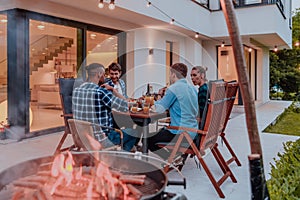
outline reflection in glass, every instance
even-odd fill
[[[31,92],[30,107],[32,111],[32,118],[31,116],[32,123],[30,129],[31,132],[49,128],[59,127],[64,125],[63,120],[60,116],[62,112],[58,85],[58,78],[76,78],[77,52],[77,29],[65,26],[44,22],[42,21],[30,20],[30,45],[29,49],[30,59],[30,90]]]
[[[6,15],[1,14],[0,17],[0,50],[1,48],[0,55],[0,122],[6,122],[7,116],[7,19]]]
[[[114,62],[117,62],[117,48],[118,50],[117,36],[110,35],[97,32],[87,31],[87,55],[86,62],[87,64],[94,63],[99,63],[105,66],[106,68],[110,63]]]

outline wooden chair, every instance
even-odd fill
[[[182,130],[180,134],[176,143],[157,143],[161,147],[165,147],[172,150],[170,157],[168,158],[168,162],[172,163],[177,152],[180,152],[184,154],[190,154],[196,156],[210,180],[218,194],[222,198],[226,198],[222,191],[220,187],[229,176],[233,182],[237,182],[235,178],[228,165],[221,154],[218,148],[217,140],[220,134],[222,123],[222,118],[225,117],[223,112],[226,99],[225,96],[225,87],[226,83],[222,82],[213,82],[211,88],[210,99],[208,103],[208,110],[203,130],[187,128],[185,127],[168,127],[169,129]],[[213,155],[221,169],[223,173],[222,177],[218,180],[216,180],[206,163],[204,157],[210,150]],[[193,140],[187,131],[197,133],[197,137]],[[164,170],[168,173],[170,166],[166,166]]]
[[[66,139],[68,135],[69,133],[70,135],[70,129],[68,123],[68,119],[72,119],[73,118],[72,107],[72,93],[74,88],[75,80],[74,78],[68,79],[60,78],[59,81],[59,91],[61,102],[62,110],[63,114],[60,116],[64,118],[65,129],[64,133],[57,146],[54,154],[56,155],[57,154],[68,149],[77,147],[76,144],[73,144],[72,146],[65,148],[62,149],[62,146]]]
[[[119,150],[123,149],[123,134],[121,130],[108,127],[101,126],[85,121],[73,119],[69,119],[68,122],[71,134],[74,141],[74,142],[79,149],[78,150],[90,151],[95,150]],[[97,126],[97,128],[104,128],[113,130],[117,131],[120,135],[121,140],[120,145],[112,145],[108,147],[104,147],[100,145],[102,144],[94,138],[94,127]]]
[[[223,124],[220,136],[221,136],[222,140],[229,151],[231,155],[231,158],[225,162],[228,164],[232,163],[234,160],[238,166],[241,166],[241,164],[235,153],[229,143],[225,136],[225,131],[228,121],[230,117],[236,96],[238,88],[238,82],[236,81],[230,81],[232,82],[227,82],[226,87],[226,100],[224,112],[225,117],[223,119]]]
[[[80,79],[74,79],[72,78],[68,79],[60,78],[59,81],[59,92],[61,100],[62,110],[63,114],[61,116],[63,117],[65,126],[65,131],[56,148],[54,155],[67,150],[75,150],[79,151],[83,148],[82,144],[72,133],[73,141],[73,145],[70,146],[65,148],[61,148],[66,139],[69,134],[71,134],[70,127],[68,121],[68,120],[73,119],[72,104],[72,97],[73,89],[81,85],[84,82]],[[121,147],[123,144],[123,133],[118,129],[113,129],[121,135]],[[108,129],[112,129],[114,128],[107,127]]]

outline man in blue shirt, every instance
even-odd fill
[[[113,127],[112,114],[112,108],[113,108],[119,111],[128,111],[128,105],[127,101],[121,98],[122,96],[113,88],[108,85],[105,85],[105,88],[98,86],[99,81],[103,82],[104,78],[105,70],[103,65],[97,63],[93,63],[87,66],[88,76],[87,82],[74,89],[72,97],[72,106],[74,118],[80,120],[87,121],[102,126]],[[100,142],[104,140],[105,135],[107,135],[110,141],[115,144],[120,144],[120,135],[116,132],[105,128],[97,129],[95,125],[94,130],[94,135],[96,139]],[[136,139],[134,136],[129,135],[124,132],[124,136],[123,140],[124,144],[124,150],[129,151],[131,150],[135,143]]]
[[[167,89],[165,94],[162,99],[156,101],[154,105],[156,112],[163,112],[169,110],[171,122],[170,126],[181,126],[198,129],[198,124],[197,120],[198,112],[197,90],[191,85],[189,85],[186,79],[188,69],[186,65],[182,63],[175,63],[170,68],[170,80],[171,86]],[[156,153],[164,159],[166,159],[169,157],[169,153],[165,149],[161,149],[155,144],[161,142],[171,142],[176,136],[181,131],[162,129],[156,134],[148,139],[148,146],[151,151]],[[193,139],[196,135],[196,133],[190,133]]]

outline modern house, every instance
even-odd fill
[[[153,85],[154,92],[168,83],[168,66],[176,62],[185,62],[190,68],[195,65],[202,65],[207,67],[207,79],[212,80],[217,79],[232,80],[237,79],[232,49],[224,16],[218,0],[106,0],[102,1],[94,0],[0,0],[0,122],[7,117],[12,127],[18,127],[18,132],[27,137],[62,130],[63,120],[60,116],[61,108],[58,90],[57,79],[84,76],[84,65],[94,62],[99,62],[106,66],[115,61],[119,62],[123,68],[123,78],[127,84],[127,92],[129,96],[136,97],[141,96],[145,91],[147,83]],[[291,48],[292,43],[291,14],[291,0],[234,0],[235,9],[247,64],[252,91],[257,105],[269,101],[269,51],[275,48]],[[236,103],[242,106],[242,100]]]

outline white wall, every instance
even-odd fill
[[[202,48],[200,43],[183,35],[176,35],[176,33],[165,32],[153,29],[137,29],[127,33],[127,50],[130,54],[127,58],[127,80],[128,90],[127,92],[129,96],[139,97],[146,92],[146,87],[147,83],[152,84],[154,92],[158,92],[158,89],[166,85],[167,76],[166,59],[166,41],[171,41],[174,45],[173,53],[175,57],[178,57],[178,61],[174,58],[174,62],[184,62],[189,68],[187,77],[190,81],[190,71],[192,66],[197,65],[202,65]],[[153,55],[149,55],[149,49],[153,47]],[[133,61],[129,59],[133,59]]]

